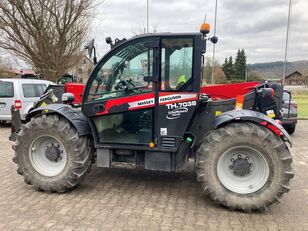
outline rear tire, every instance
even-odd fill
[[[201,184],[204,193],[208,195],[216,202],[231,209],[237,209],[249,212],[254,210],[265,211],[269,205],[278,201],[283,194],[289,191],[291,179],[294,175],[291,155],[285,143],[268,129],[262,126],[247,122],[242,123],[232,123],[218,129],[211,131],[203,138],[202,143],[197,151],[196,160],[196,167],[197,179]]]
[[[22,126],[17,138],[16,142],[13,146],[15,153],[13,160],[17,165],[17,172],[23,176],[26,183],[34,186],[36,189],[48,192],[57,192],[61,193],[75,187],[85,176],[89,172],[92,162],[92,150],[91,139],[86,136],[79,136],[78,132],[70,122],[64,118],[53,113],[52,115],[43,115],[38,117],[32,118],[30,122]]]

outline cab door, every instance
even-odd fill
[[[161,39],[161,70],[160,74],[161,84],[159,91],[159,104],[157,108],[157,119],[156,127],[157,125],[158,143],[160,148],[165,150],[176,151],[183,139],[198,103],[200,84],[200,70],[200,66],[197,59],[200,58],[199,50],[196,49],[196,45],[197,41],[195,36],[176,36],[172,37],[166,37]]]
[[[157,74],[154,71],[157,64],[154,57],[158,53],[159,40],[152,38],[144,38],[142,39],[136,39],[118,46],[108,53],[99,63],[94,70],[90,77],[85,90],[84,100],[82,109],[84,114],[88,117],[95,132],[95,139],[97,144],[142,145],[147,145],[153,141],[155,94],[155,88],[156,84],[144,81],[144,77],[152,77]]]

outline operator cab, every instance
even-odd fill
[[[185,133],[197,104],[201,81],[200,76],[201,57],[205,46],[205,40],[201,33],[181,34],[164,33],[164,34],[139,35],[129,40],[119,40],[120,42],[113,44],[111,50],[100,60],[89,78],[84,94],[83,112],[90,120],[90,124],[96,135],[95,140],[96,145],[103,147],[118,145],[118,147],[130,149],[176,151]]]

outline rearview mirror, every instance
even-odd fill
[[[63,93],[61,99],[63,103],[72,103],[74,100],[74,94],[70,93]]]

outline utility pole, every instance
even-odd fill
[[[289,0],[289,7],[288,14],[287,31],[286,38],[285,51],[284,64],[283,71],[282,84],[284,87],[285,81],[286,72],[287,64],[287,54],[288,50],[289,34],[290,24],[291,18],[292,0]]]
[[[149,33],[149,0],[147,0],[147,25],[146,32]]]
[[[246,64],[245,77],[245,82],[247,82],[248,78],[248,66]]]
[[[214,79],[215,63],[215,45],[213,42],[213,51],[212,66],[211,81],[212,85],[213,84],[215,83]],[[217,0],[215,2],[215,15],[214,30],[214,36],[216,36],[216,31],[217,15]]]

